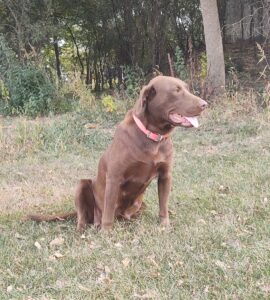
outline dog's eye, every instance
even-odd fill
[[[181,87],[179,85],[176,89],[177,92],[180,92],[181,91]]]

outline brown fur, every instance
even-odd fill
[[[111,229],[115,217],[120,217],[127,219],[135,217],[144,206],[143,201],[143,193],[154,177],[158,178],[159,216],[161,224],[169,226],[168,203],[172,179],[171,175],[173,152],[172,140],[169,138],[156,142],[149,139],[142,133],[133,120],[133,113],[137,116],[148,130],[164,135],[170,133],[176,125],[168,117],[170,113],[174,112],[186,117],[198,116],[206,106],[206,102],[190,93],[185,83],[178,79],[166,76],[158,76],[150,81],[148,85],[143,88],[133,109],[128,112],[125,118],[118,126],[113,140],[99,161],[97,177],[92,180],[82,179],[77,188],[75,202],[78,220],[76,229],[83,231],[88,224],[92,224],[103,229]],[[40,217],[34,219],[40,221],[45,220]]]

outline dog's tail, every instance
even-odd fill
[[[78,214],[77,223],[77,230],[81,232],[83,232],[88,224],[94,224],[95,214],[95,197],[93,191],[93,187],[92,180],[90,179],[81,179],[78,186],[76,191],[75,202],[76,209]],[[97,220],[97,215],[96,218]]]
[[[94,224],[95,204],[95,199],[93,191],[92,180],[90,179],[82,179],[79,183],[76,193],[75,200],[76,211],[65,213],[58,214],[54,215],[48,215],[34,214],[28,215],[27,219],[39,222],[63,221],[72,218],[77,217],[77,230],[82,231],[85,229],[87,224]]]
[[[69,219],[74,218],[77,216],[77,212],[75,211],[71,212],[54,215],[46,215],[32,214],[27,216],[27,219],[32,220],[38,222],[42,222],[59,221],[63,221]]]

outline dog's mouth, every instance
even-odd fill
[[[186,128],[193,127],[197,128],[199,127],[199,123],[197,117],[190,117],[182,116],[176,113],[170,113],[169,115],[169,119],[173,124],[173,125],[177,126],[188,127]]]

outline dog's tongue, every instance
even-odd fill
[[[175,114],[170,114],[170,116],[169,116],[171,120],[175,123],[182,123],[184,121],[182,116],[178,114],[174,113]]]
[[[198,128],[199,127],[199,123],[197,118],[195,117],[184,117],[187,121],[188,119],[188,122],[192,124],[193,127]]]
[[[192,125],[193,127],[197,128],[199,127],[199,123],[197,118],[195,117],[187,117],[183,116],[183,118],[181,115],[174,113],[175,114],[170,114],[170,119],[175,123],[182,124],[184,126]]]

